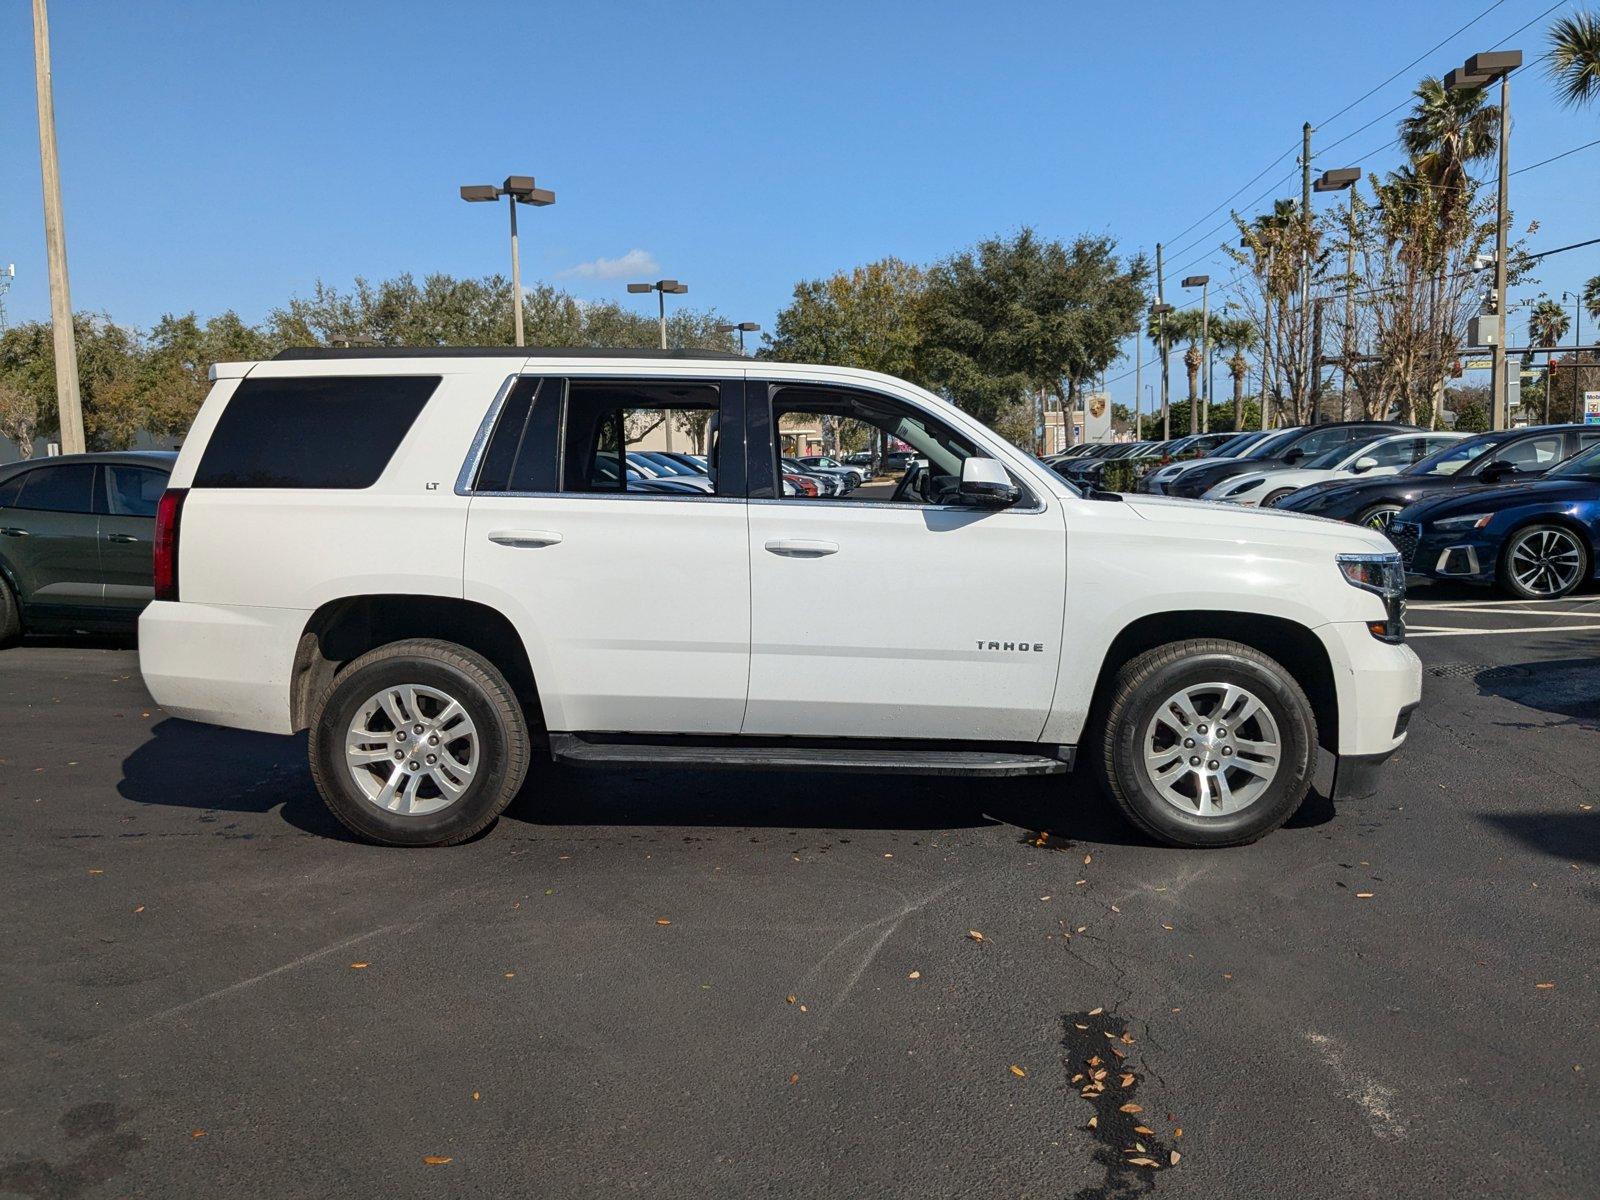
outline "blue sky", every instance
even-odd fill
[[[1494,0],[1180,3],[781,3],[736,5],[657,0],[554,4],[370,2],[52,0],[54,68],[74,303],[145,327],[166,312],[236,310],[250,320],[314,284],[439,270],[467,276],[507,269],[503,211],[459,202],[456,185],[530,172],[559,195],[555,207],[524,213],[524,279],[551,279],[581,295],[624,299],[625,279],[675,276],[690,283],[689,302],[768,325],[796,281],[890,254],[925,263],[991,233],[1031,224],[1053,236],[1108,232],[1130,251],[1172,244],[1171,268],[1230,275],[1217,249],[1227,209],[1182,232],[1298,141],[1301,121],[1312,120],[1324,146],[1381,117],[1315,163],[1383,170],[1395,164],[1393,107],[1423,71],[1441,72],[1534,22],[1510,44],[1542,50],[1547,0],[1504,0],[1472,27],[1346,113],[1327,119],[1492,4]],[[0,187],[0,261],[17,263],[6,310],[12,321],[48,315],[27,4],[0,10],[0,98],[14,136]],[[1536,216],[1535,250],[1600,236],[1600,146],[1513,179],[1519,230]],[[1513,167],[1600,138],[1600,111],[1562,111],[1536,69],[1514,81]],[[1567,290],[1600,270],[1600,246],[1549,259],[1530,293]],[[1235,201],[1250,201],[1295,168],[1292,152]],[[1117,399],[1132,401],[1132,378],[1114,384]]]

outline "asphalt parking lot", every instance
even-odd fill
[[[398,852],[348,842],[314,796],[301,743],[170,720],[147,699],[129,646],[46,641],[0,652],[0,890],[8,932],[0,976],[0,1194],[32,1197],[442,1195],[1225,1197],[1593,1196],[1600,1193],[1600,783],[1600,593],[1550,605],[1504,604],[1487,592],[1432,588],[1413,592],[1413,641],[1427,668],[1424,705],[1376,797],[1334,805],[1314,795],[1287,827],[1255,847],[1217,853],[1158,849],[1128,832],[1087,782],[540,770],[507,816],[477,841],[449,850]]]

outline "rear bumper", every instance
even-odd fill
[[[213,724],[270,733],[291,733],[290,687],[296,644],[311,613],[299,610],[156,601],[146,608],[139,622],[140,665],[146,687],[159,705],[171,715]]]

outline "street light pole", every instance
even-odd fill
[[[1445,78],[1445,87],[1452,90],[1478,90],[1498,79],[1500,87],[1494,306],[1496,334],[1490,347],[1492,368],[1491,427],[1496,431],[1509,427],[1507,383],[1508,375],[1505,348],[1507,336],[1507,234],[1510,118],[1509,113],[1509,76],[1522,66],[1523,56],[1519,49],[1475,53],[1463,67],[1451,71]]]
[[[1346,304],[1345,327],[1341,343],[1343,363],[1340,403],[1340,419],[1348,419],[1348,397],[1353,349],[1356,221],[1355,216],[1356,195],[1355,186],[1360,177],[1360,169],[1355,167],[1326,170],[1313,187],[1318,193],[1350,189],[1347,231],[1347,265],[1345,289]],[[1321,333],[1316,338],[1315,369],[1314,378],[1320,388],[1321,376]]]
[[[1301,337],[1302,346],[1310,336],[1310,281],[1312,272],[1311,221],[1311,193],[1312,189],[1311,170],[1311,145],[1313,126],[1306,121],[1303,125],[1302,176],[1302,253],[1300,285]],[[1310,402],[1313,424],[1316,419],[1317,396],[1313,387],[1307,398]],[[1320,374],[1320,367],[1312,361],[1307,377],[1314,385]]]
[[[1186,276],[1182,281],[1182,286],[1186,288],[1200,287],[1202,291],[1202,355],[1203,371],[1199,410],[1191,404],[1190,423],[1190,435],[1209,431],[1210,381],[1211,367],[1209,349],[1209,312],[1208,307],[1209,275]]]
[[[757,332],[762,327],[757,323],[747,321],[735,324],[725,324],[716,326],[715,331],[720,333],[737,332],[739,336],[739,344],[741,356],[745,353],[744,333],[749,332]]]
[[[1168,350],[1164,322],[1165,314],[1174,310],[1164,300],[1163,245],[1156,243],[1157,303],[1151,310],[1158,318],[1158,339],[1161,364],[1161,408],[1163,440],[1170,440],[1170,395]]]
[[[650,283],[627,283],[627,292],[635,294],[645,294],[653,291],[658,293],[658,318],[660,337],[660,347],[664,352],[668,347],[664,300],[666,294],[685,294],[688,290],[687,285],[671,279],[665,279]]]
[[[45,0],[33,0],[36,83],[44,214],[51,302],[54,361],[57,386],[61,449],[64,454],[83,453],[86,449],[82,413],[74,322],[70,294],[55,125],[48,22]]]
[[[1142,383],[1142,343],[1143,339],[1136,330],[1135,339],[1135,358],[1136,374],[1135,397],[1135,441],[1142,440],[1141,403],[1143,398]]]
[[[536,188],[534,177],[510,176],[498,187],[491,185],[464,185],[459,188],[460,199],[470,202],[493,202],[504,196],[510,198],[509,219],[513,293],[514,338],[516,346],[524,346],[524,303],[520,272],[519,240],[516,208],[519,203],[542,208],[554,203],[556,197],[552,191]]]

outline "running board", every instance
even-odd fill
[[[553,733],[548,736],[553,759],[576,766],[610,767],[621,766],[749,770],[815,770],[836,772],[999,777],[1062,774],[1073,769],[1074,746],[1040,746],[1030,751],[991,749],[951,750],[950,743],[897,745],[891,742],[851,746],[843,741],[821,744],[781,739],[714,739],[663,738],[656,740],[609,738],[604,735]]]

